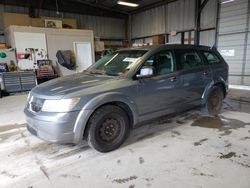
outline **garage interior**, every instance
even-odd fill
[[[0,0],[0,138],[0,187],[24,187],[28,188],[45,187],[112,187],[116,188],[123,187],[129,188],[148,187],[195,187],[199,188],[222,187],[231,187],[250,188],[250,50],[250,0],[128,0],[124,1],[108,0]],[[119,149],[108,153],[100,153],[92,149],[85,143],[77,145],[59,145],[45,142],[31,135],[26,128],[26,122],[23,110],[25,106],[29,91],[36,86],[48,81],[83,71],[102,57],[119,49],[131,48],[163,44],[180,44],[203,45],[217,48],[229,66],[229,90],[220,115],[215,117],[202,116],[200,109],[195,109],[176,114],[166,116],[146,123],[130,132],[129,137]],[[65,57],[71,64],[65,63]]]

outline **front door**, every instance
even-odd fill
[[[169,50],[163,51],[152,56],[147,60],[144,63],[142,67],[149,67],[153,68],[153,75],[149,78],[140,78],[138,81],[138,96],[136,100],[140,117],[144,120],[154,117],[163,115],[167,113],[170,113],[174,111],[174,106],[179,99],[179,92],[181,84],[178,76],[176,70],[176,66],[174,58],[173,52]]]

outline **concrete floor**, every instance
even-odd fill
[[[250,93],[231,91],[229,97],[234,100],[226,99],[224,106],[223,113],[217,118],[201,117],[198,110],[189,111],[172,117],[168,117],[156,120],[132,131],[130,137],[120,149],[106,154],[99,153],[91,149],[85,144],[76,146],[48,144],[30,135],[25,126],[25,120],[22,112],[26,98],[26,94],[6,97],[0,100],[0,187],[27,187],[31,188],[56,187],[117,188],[163,187],[208,188],[215,187],[226,188],[231,187],[250,188],[250,104],[246,99]]]

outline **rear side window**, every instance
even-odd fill
[[[179,65],[179,69],[188,70],[186,69],[191,69],[204,66],[203,65],[203,63],[200,57],[196,51],[194,50],[177,50],[175,51],[176,59]]]
[[[210,52],[206,52],[208,51],[204,52],[204,50],[202,53],[209,64],[219,64],[220,62],[220,60],[214,53]]]

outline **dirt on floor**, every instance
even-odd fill
[[[16,117],[16,123],[0,125],[0,187],[28,187],[32,188],[41,187],[74,187],[113,188],[160,187],[200,187],[204,188],[217,187],[224,188],[233,187],[250,188],[250,149],[249,145],[250,135],[250,102],[229,98],[225,100],[222,113],[216,117],[212,117],[202,116],[199,110],[193,110],[178,114],[164,117],[147,123],[140,127],[133,130],[128,139],[121,148],[109,153],[99,153],[88,147],[86,143],[78,145],[62,145],[47,143],[38,139],[30,134],[26,129],[26,125],[21,116]],[[10,116],[14,115],[16,110],[20,110],[25,101],[18,106],[14,106],[6,107],[4,116],[8,116],[8,110],[11,111]],[[19,100],[25,97],[14,96],[14,100]],[[14,117],[5,117],[5,120],[10,119]]]

